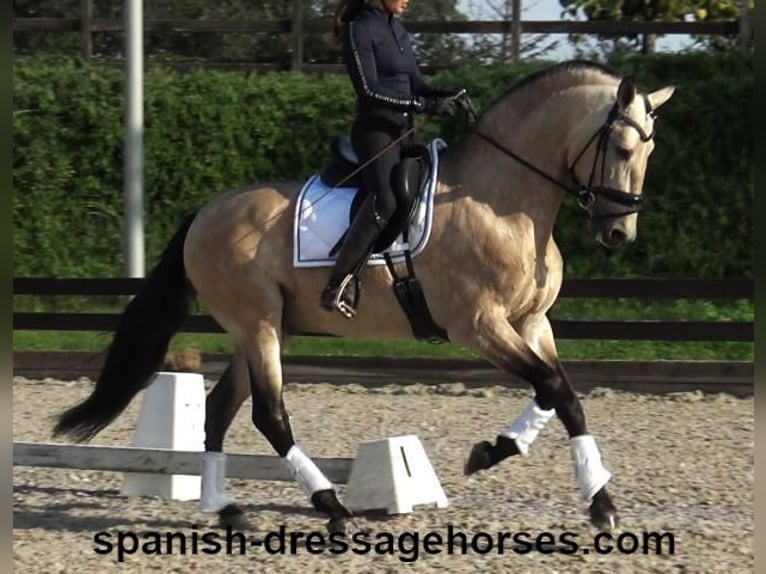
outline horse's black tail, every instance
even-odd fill
[[[138,294],[130,301],[121,317],[102,370],[89,397],[60,416],[53,432],[54,436],[65,434],[77,442],[89,440],[111,423],[129,404],[138,392],[148,385],[151,377],[162,364],[171,339],[180,328],[190,312],[190,301],[195,292],[186,279],[183,257],[184,242],[194,216],[190,216],[181,226],[172,238],[162,254],[159,262],[151,272]]]

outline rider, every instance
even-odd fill
[[[376,241],[395,211],[397,205],[391,182],[392,169],[399,163],[401,152],[413,130],[412,114],[422,112],[437,115],[454,115],[459,90],[444,91],[429,86],[422,77],[407,33],[397,17],[405,11],[410,0],[341,0],[335,15],[335,36],[342,44],[343,57],[357,97],[357,114],[351,128],[351,142],[362,166],[361,179],[366,196],[346,235],[328,282],[321,295],[321,306],[328,310],[337,309],[350,319],[354,316],[351,299],[346,290],[349,281],[364,265],[371,254]]]

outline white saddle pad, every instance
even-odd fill
[[[299,195],[296,207],[294,226],[294,267],[310,267],[333,266],[335,258],[328,254],[348,228],[350,208],[357,189],[353,187],[332,188],[324,184],[318,175],[313,175],[304,185]],[[424,192],[420,199],[409,230],[409,242],[405,242],[401,234],[386,251],[395,262],[403,259],[405,250],[409,248],[413,259],[424,249],[430,236],[432,226],[434,194],[439,166],[439,152],[448,146],[442,139],[435,139],[428,146],[432,163],[431,177],[426,183]],[[370,258],[368,265],[386,264],[382,254],[375,253]]]

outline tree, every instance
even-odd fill
[[[220,62],[273,62],[287,67],[291,59],[291,40],[288,34],[149,32],[144,37],[145,52],[148,59],[189,59]],[[212,3],[205,0],[144,0],[144,18],[149,19],[249,20],[279,20],[291,18],[293,6],[291,0],[218,0]],[[14,53],[19,54],[52,53],[77,54],[78,34],[15,33],[14,38]],[[453,63],[456,57],[464,53],[465,43],[458,35],[432,34],[415,35],[416,49],[422,62],[434,64]],[[14,17],[80,18],[80,0],[14,0]],[[330,34],[307,31],[304,37],[304,60],[310,62],[340,62],[340,49]],[[405,16],[409,20],[453,20],[467,18],[457,8],[457,0],[435,0],[428,2],[416,2]],[[94,35],[94,55],[110,58],[120,56],[123,49],[122,34],[99,33]],[[302,5],[304,19],[331,18],[337,6],[337,0],[303,0]],[[124,0],[94,0],[94,18],[121,18]]]
[[[453,65],[468,57],[467,43],[459,34],[415,34],[414,38],[416,50],[421,63],[438,66]],[[432,0],[415,2],[405,15],[408,20],[466,21],[468,17],[458,9],[456,0]]]
[[[513,59],[515,50],[512,44],[513,39],[511,34],[485,34],[472,37],[471,48],[475,59],[491,62],[509,62]],[[512,0],[469,0],[468,9],[474,18],[492,20],[510,20],[514,18]],[[558,42],[545,35],[539,35],[531,36],[527,34],[522,37],[518,50],[520,59],[531,59],[540,58],[557,47]],[[523,20],[524,8],[520,12]],[[519,1],[520,7],[524,4]]]
[[[465,52],[466,42],[456,34],[414,34],[413,38],[416,51],[420,62],[424,64],[437,65],[454,64]],[[404,22],[422,20],[434,20],[443,21],[466,20],[467,18],[457,7],[457,0],[432,0],[427,2],[415,2],[404,15]],[[340,49],[328,34],[307,34],[305,42],[306,61],[341,62]],[[338,0],[315,0],[311,2],[305,2],[308,6],[304,9],[314,18],[330,18],[334,15]]]
[[[576,17],[583,13],[590,20],[645,21],[682,21],[689,20],[704,21],[729,20],[739,18],[741,3],[737,0],[559,0],[564,9],[562,16]],[[640,41],[644,53],[653,53],[655,39],[653,35],[645,34],[641,39],[636,36],[613,39],[615,50],[631,49]],[[696,42],[709,49],[730,49],[736,46],[736,38],[728,39],[717,37],[699,37]],[[754,9],[754,0],[750,0],[750,10]]]
[[[288,57],[289,38],[283,34],[239,34],[205,33],[149,32],[144,37],[144,49],[148,58],[163,57],[220,61],[268,61],[275,56]],[[144,19],[265,20],[288,18],[290,11],[290,3],[283,0],[261,0],[257,2],[246,0],[218,0],[212,3],[201,0],[143,0]],[[76,54],[77,34],[15,33],[14,38],[14,51],[18,54],[53,53]],[[80,18],[80,0],[14,0],[14,17]],[[123,50],[123,35],[110,32],[94,34],[94,55],[111,58],[119,57]],[[123,13],[124,0],[100,0],[93,2],[94,17],[120,19]]]

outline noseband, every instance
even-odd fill
[[[654,138],[654,130],[648,135],[637,122],[623,113],[619,113],[618,104],[615,102],[610,111],[605,122],[587,142],[576,157],[569,170],[573,180],[577,182],[575,167],[588,148],[596,141],[596,152],[587,185],[580,184],[577,193],[578,204],[585,210],[589,210],[595,203],[598,197],[603,197],[611,202],[625,207],[625,211],[601,216],[591,215],[597,218],[610,217],[619,217],[638,212],[641,207],[643,200],[642,196],[635,195],[625,191],[604,186],[606,157],[609,133],[616,122],[623,122],[637,131],[642,142],[646,143]],[[656,115],[647,98],[644,94],[644,99],[647,115],[654,119]],[[601,185],[593,186],[600,159],[601,166]]]
[[[608,114],[605,122],[587,142],[578,154],[568,170],[578,187],[573,187],[551,176],[490,137],[471,127],[471,131],[496,148],[553,184],[576,196],[578,204],[585,210],[590,210],[598,198],[602,197],[626,208],[623,212],[597,216],[591,213],[591,217],[600,218],[619,217],[636,213],[640,210],[644,198],[625,191],[604,186],[606,157],[609,133],[616,122],[622,122],[637,130],[641,141],[646,143],[654,138],[654,130],[648,135],[636,121],[619,111],[618,102],[614,103]],[[577,179],[574,169],[581,158],[595,140],[597,148],[587,185],[582,185]],[[657,116],[646,95],[643,97],[648,116],[653,119]],[[593,185],[598,168],[599,159],[601,163],[601,185]],[[477,115],[469,99],[463,102],[476,119]]]

